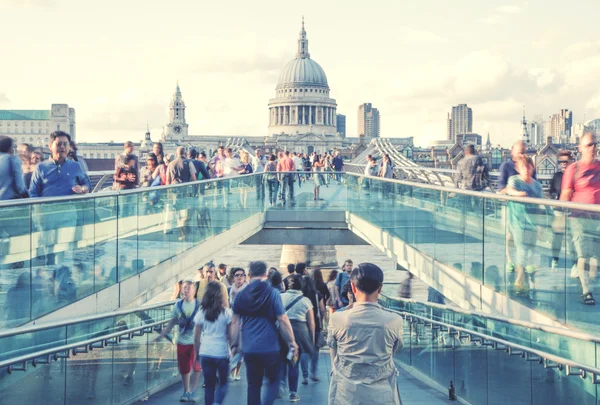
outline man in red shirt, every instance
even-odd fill
[[[286,203],[286,194],[290,193],[289,194],[289,200],[292,205],[294,205],[294,177],[292,173],[296,172],[296,168],[293,160],[290,156],[290,152],[285,150],[283,157],[280,158],[277,167],[277,172],[290,172],[288,173],[280,173],[280,180],[282,184],[282,199],[284,206]]]
[[[594,132],[590,130],[585,130],[580,141],[579,148],[581,155],[581,160],[569,166],[563,176],[560,200],[568,201],[586,204],[600,204],[600,163],[597,159],[597,138]],[[587,305],[595,305],[595,301],[590,290],[585,275],[585,270],[589,268],[589,279],[594,280],[597,273],[598,261],[595,253],[600,245],[599,229],[600,215],[592,212],[580,210],[572,210],[572,215],[569,223],[577,256],[577,266],[579,277],[582,287],[582,302]]]

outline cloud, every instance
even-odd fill
[[[412,28],[410,27],[402,26],[397,29],[399,32],[399,39],[403,42],[408,42],[412,43],[416,42],[435,43],[441,44],[449,42],[448,38],[440,36],[434,33],[429,31]]]
[[[512,15],[521,14],[523,10],[522,8],[516,5],[504,5],[496,8],[492,11],[490,15],[481,18],[477,20],[477,22],[489,25],[495,25],[508,20],[508,15]]]
[[[55,0],[0,0],[0,7],[21,8],[52,8],[56,6]]]
[[[502,6],[498,7],[494,10],[499,13],[510,14],[518,14],[522,12],[522,8],[516,5],[504,5]]]
[[[528,70],[528,75],[531,80],[534,80],[539,88],[544,88],[554,84],[557,77],[557,73],[555,70],[548,68],[533,68]]]

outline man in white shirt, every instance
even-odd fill
[[[225,150],[225,158],[223,162],[223,169],[224,177],[235,177],[239,175],[239,170],[241,170],[242,166],[238,158],[233,157],[232,150],[230,147]]]
[[[297,171],[302,172],[304,169],[302,158],[301,158],[299,153],[294,153],[292,158]],[[300,173],[298,173],[298,182],[299,186],[301,186],[303,177]]]
[[[263,175],[255,175],[256,198],[259,205],[262,204],[264,205],[265,193],[265,187],[263,179]],[[255,152],[255,156],[252,157],[252,165],[253,173],[263,173],[265,168],[265,163],[264,159],[260,154],[260,150],[256,149]]]

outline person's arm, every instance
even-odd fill
[[[189,167],[191,179],[191,181],[196,181],[197,179],[196,170],[194,164],[193,165],[192,161],[189,161]]]
[[[323,297],[320,301],[319,299],[319,308],[321,315],[322,313],[321,322],[321,330],[322,328],[322,327],[324,315],[326,313],[325,300]]]
[[[173,328],[177,323],[177,319],[173,318],[172,318],[168,324],[159,334],[154,340],[154,342],[157,342],[158,341],[170,333]]]
[[[338,282],[340,280],[341,274],[340,272],[336,278],[335,283],[335,287],[336,301],[338,305],[340,308],[343,306],[343,302],[341,300],[341,293],[339,284],[342,284]]]
[[[35,197],[39,197],[43,194],[42,193],[43,182],[41,178],[42,176],[39,166],[37,167],[32,176],[32,179],[30,184],[29,193],[30,197],[34,198]]]
[[[499,174],[497,186],[497,191],[502,194],[505,193],[508,180],[508,173],[507,162],[505,162],[500,166],[499,170]]]
[[[23,195],[27,190],[23,179],[23,175],[21,166],[20,162],[18,162],[9,155],[10,161],[9,159],[9,164],[12,165],[13,172],[14,178],[13,180],[15,184],[15,190],[19,195]]]
[[[198,324],[196,324],[194,330],[194,359],[196,359],[199,354],[199,353],[201,342],[202,325]]]
[[[233,314],[232,321],[229,328],[230,334],[229,336],[230,340],[230,345],[232,349],[237,351],[239,345],[240,339],[241,317],[237,314]]]
[[[312,308],[309,308],[306,315],[307,315],[307,321],[309,332],[309,336],[311,337],[311,341],[314,346],[315,342],[315,322],[314,313]]]
[[[294,353],[298,353],[298,345],[296,344],[294,334],[288,317],[285,313],[277,317],[282,335],[284,340],[287,342],[290,347],[294,348]],[[314,325],[314,319],[313,321],[313,327]]]

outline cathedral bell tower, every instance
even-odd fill
[[[170,140],[179,140],[187,138],[188,134],[188,125],[185,119],[185,105],[178,82],[170,106],[170,121],[167,127],[167,131],[166,138]]]

